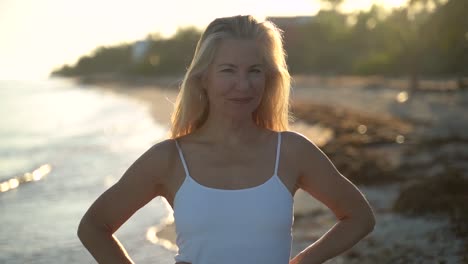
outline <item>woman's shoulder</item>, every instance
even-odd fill
[[[322,152],[318,146],[310,139],[305,135],[299,132],[295,131],[288,131],[282,131],[282,140],[287,151],[294,154],[294,156],[299,157],[303,157],[305,154],[306,156],[312,152]]]
[[[287,131],[283,131],[281,132],[282,136],[282,141],[285,142],[285,145],[297,148],[303,147],[304,144],[308,145],[309,144],[315,144],[304,135],[296,131],[292,131],[288,130]]]
[[[284,131],[283,134],[284,139],[287,150],[291,155],[290,156],[294,157],[295,162],[302,167],[303,166],[307,167],[311,165],[318,166],[327,165],[328,158],[318,145],[313,142],[313,139],[310,139],[305,135],[295,131]]]
[[[141,170],[151,172],[149,175],[160,183],[165,182],[170,178],[171,172],[173,169],[175,159],[178,155],[176,146],[175,139],[171,138],[168,138],[155,143],[140,157],[139,167],[141,167]]]
[[[175,140],[171,138],[165,139],[154,144],[141,156],[146,158],[144,159],[149,161],[146,163],[151,165],[151,167],[165,168],[170,162],[173,156],[176,151]]]
[[[148,150],[153,154],[157,155],[160,154],[168,154],[168,153],[173,151],[175,146],[175,139],[171,138],[169,138],[158,142],[151,146],[152,147]]]

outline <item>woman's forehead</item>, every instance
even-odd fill
[[[234,39],[226,39],[221,41],[217,49],[213,63],[215,67],[216,66],[227,64],[232,66],[233,65],[242,65],[247,64],[249,65],[262,64],[263,60],[262,59],[261,50],[258,43],[254,40]]]

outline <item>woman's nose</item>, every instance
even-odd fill
[[[237,85],[236,85],[239,90],[245,90],[250,88],[250,79],[248,75],[249,74],[244,74],[242,73],[238,75],[237,81]]]

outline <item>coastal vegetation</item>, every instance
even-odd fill
[[[349,75],[375,75],[408,78],[411,88],[418,88],[419,78],[449,78],[457,80],[458,88],[468,87],[468,3],[464,0],[411,0],[408,5],[397,9],[387,10],[378,5],[373,5],[370,10],[351,13],[342,13],[338,8],[341,1],[329,0],[330,6],[309,17],[269,18],[284,30],[285,48],[288,55],[288,63],[292,74]],[[99,47],[87,55],[82,56],[74,65],[64,65],[54,70],[51,75],[66,76],[81,76],[108,73],[116,73],[124,75],[155,76],[182,75],[188,66],[201,33],[197,28],[189,27],[179,29],[172,37],[164,38],[158,33],[151,33],[143,40],[111,46]]]

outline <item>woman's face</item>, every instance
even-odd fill
[[[253,40],[227,39],[221,41],[212,63],[205,74],[203,80],[205,90],[206,89],[210,105],[210,115],[214,112],[233,117],[250,117],[260,103],[265,86],[265,67],[258,44]]]

